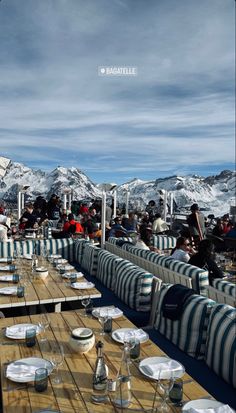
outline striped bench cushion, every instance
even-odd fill
[[[113,237],[109,237],[108,240],[108,242],[112,244],[116,244],[118,239],[119,238]]]
[[[46,247],[48,254],[59,254],[63,256],[63,258],[67,259],[68,261],[73,262],[74,258],[74,240],[70,238],[60,239],[51,239],[37,240],[36,242],[37,254],[42,255],[43,252]]]
[[[35,239],[36,240],[20,240],[14,241],[14,251],[20,251],[22,255],[28,254],[32,254],[34,253],[39,254],[38,244],[39,240]]]
[[[209,322],[207,334],[207,345],[205,359],[206,364],[218,375],[224,379],[227,382],[236,387],[236,309],[230,306],[222,304],[217,304],[212,311]]]
[[[171,259],[168,263],[168,268],[171,270],[183,275],[188,276],[192,279],[192,285],[194,290],[198,293],[202,295],[207,296],[206,286],[209,285],[208,271],[186,263],[176,260]]]
[[[89,241],[82,239],[76,239],[74,242],[74,260],[80,264],[82,263],[82,259],[85,245],[90,243],[89,242]]]
[[[1,241],[0,244],[0,258],[12,257],[14,252],[14,243],[11,241],[7,242]]]
[[[152,242],[154,247],[159,249],[160,250],[171,249],[175,248],[177,238],[172,236],[160,235],[153,235],[152,238]]]
[[[146,258],[147,254],[150,251],[148,250],[144,250],[144,249],[133,246],[130,244],[123,244],[121,248],[126,250],[135,255],[143,258]]]
[[[236,285],[226,280],[218,279],[213,279],[212,284],[212,286],[218,290],[223,292],[235,298],[236,296]]]
[[[85,244],[83,253],[81,267],[91,275],[96,276],[97,272],[98,258],[98,254],[99,248],[94,246],[89,243]]]
[[[154,327],[157,330],[186,353],[191,356],[198,359],[202,359],[204,356],[206,348],[207,330],[207,326],[209,321],[209,317],[212,307],[215,303],[214,301],[196,294],[193,295],[186,301],[182,315],[180,319],[173,321],[162,316],[162,303],[166,293],[171,286],[171,284],[162,284],[159,294],[158,304],[156,312]]]
[[[150,311],[151,305],[151,296],[153,275],[144,271],[140,268],[133,265],[129,262],[129,264],[124,265],[124,261],[123,263],[118,263],[116,270],[117,279],[115,287],[115,294],[124,302],[131,308],[137,311]]]
[[[108,288],[112,290],[114,290],[116,281],[116,267],[118,262],[120,262],[124,261],[123,259],[107,251],[103,250],[99,250],[98,253],[98,264],[96,277]]]

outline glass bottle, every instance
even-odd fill
[[[99,341],[96,346],[97,352],[97,357],[95,369],[93,376],[93,388],[92,401],[97,404],[102,403],[108,401],[107,389],[108,379],[108,369],[105,363],[103,352],[103,342]]]
[[[130,405],[132,397],[131,392],[131,377],[129,367],[129,351],[125,345],[124,348],[122,356],[121,363],[117,378],[116,385],[116,390],[114,396],[113,402],[116,407],[126,408]]]

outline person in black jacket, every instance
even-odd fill
[[[200,241],[198,248],[198,252],[190,258],[189,262],[188,263],[195,266],[208,270],[209,274],[209,280],[210,284],[212,284],[212,280],[216,278],[223,278],[224,274],[220,268],[219,268],[214,259],[214,245],[211,240],[207,239],[203,239],[205,240]]]

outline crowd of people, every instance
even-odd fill
[[[198,205],[194,202],[187,220],[187,225],[183,226],[176,234],[164,220],[163,216],[150,205],[143,211],[130,211],[128,215],[123,214],[124,211],[117,209],[117,214],[113,218],[113,205],[107,205],[105,213],[106,217],[105,239],[112,237],[132,239],[132,243],[139,248],[161,252],[152,246],[152,234],[161,234],[174,235],[177,239],[176,246],[172,251],[170,257],[174,259],[194,265],[209,270],[210,283],[215,278],[222,278],[224,274],[214,261],[214,253],[225,250],[224,240],[228,238],[236,238],[236,225],[231,222],[227,213],[216,220],[213,214],[206,219],[199,209]],[[34,202],[26,204],[25,209],[19,221],[19,231],[25,231],[40,228],[50,221],[57,230],[52,233],[54,238],[83,237],[100,242],[101,238],[101,200],[82,202],[72,202],[71,209],[64,209],[61,200],[56,194],[52,194],[48,201],[42,196],[38,196]],[[0,205],[0,239],[5,241],[11,229],[3,205]]]

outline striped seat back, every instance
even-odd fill
[[[154,247],[159,249],[160,250],[171,249],[175,248],[177,238],[172,236],[162,235],[153,235],[152,238]]]
[[[116,269],[118,262],[120,262],[124,261],[123,259],[105,250],[99,250],[98,253],[98,261],[97,272],[96,277],[108,288],[112,290],[114,290],[116,281]]]
[[[234,284],[226,280],[218,279],[213,279],[212,282],[212,286],[218,290],[223,292],[235,298],[236,298],[236,284]]]
[[[207,345],[205,359],[206,364],[218,375],[231,385],[236,388],[236,309],[230,306],[222,304],[217,304],[212,311],[209,322],[207,334]]]
[[[183,275],[188,276],[192,279],[192,286],[194,290],[198,293],[202,295],[207,296],[206,286],[210,285],[209,284],[208,271],[186,263],[176,260],[171,259],[169,262],[168,267],[171,270]]]
[[[59,239],[55,239],[51,239],[37,240],[36,242],[37,254],[42,255],[44,250],[46,249],[48,254],[60,254],[64,258],[71,262],[73,262],[74,258],[74,240],[70,238]]]
[[[133,265],[129,262],[126,264],[122,263],[118,263],[116,270],[117,278],[115,286],[115,294],[124,302],[131,308],[137,311],[150,311],[151,305],[151,301],[152,283],[153,275],[145,271],[138,267]]]
[[[12,257],[14,252],[14,243],[11,241],[7,242],[1,241],[0,244],[0,258]]]
[[[87,243],[86,245],[85,243],[83,254],[81,266],[86,271],[91,275],[96,276],[97,272],[98,260],[98,254],[99,248],[90,244],[91,243]]]
[[[85,245],[90,243],[88,241],[84,239],[76,239],[74,242],[74,260],[80,264],[82,263],[82,259]]]
[[[162,310],[162,303],[167,291],[171,286],[171,284],[162,284],[160,289],[155,321],[154,326],[156,330],[157,330],[173,343],[179,347],[183,351],[194,358],[201,359],[203,358],[206,350],[207,328],[209,320],[209,316],[212,308],[215,303],[214,301],[196,294],[189,297],[186,302],[181,316],[179,320],[173,320],[163,317]]]

